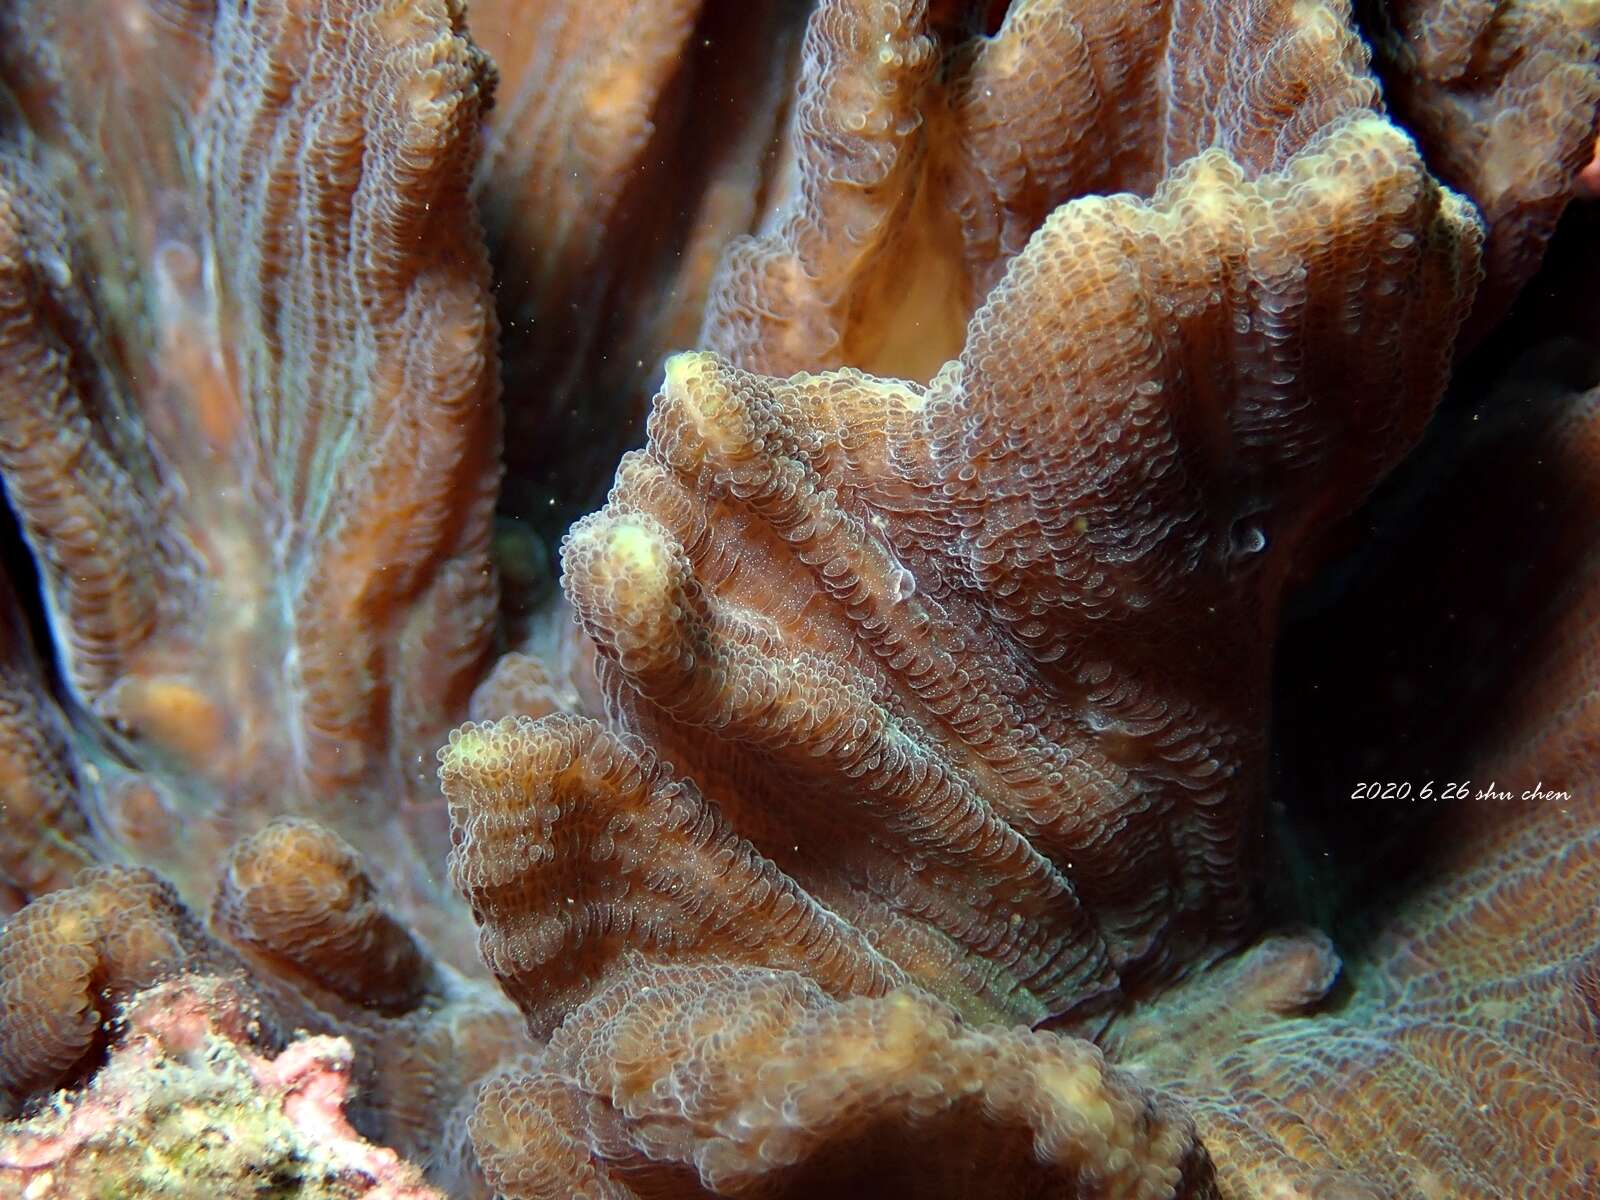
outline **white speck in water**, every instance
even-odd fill
[[[52,284],[58,288],[64,289],[72,285],[74,277],[72,271],[66,260],[58,255],[50,254],[43,257],[41,265]]]
[[[915,594],[917,586],[915,576],[909,570],[902,566],[896,566],[890,575],[890,584],[893,600],[897,604],[902,603],[910,598]]]
[[[1265,531],[1257,522],[1249,520],[1236,521],[1231,533],[1234,553],[1240,557],[1258,554],[1266,548],[1267,538]]]

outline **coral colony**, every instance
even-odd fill
[[[1600,1196],[1600,322],[1587,316],[1600,237],[1581,192],[1600,103],[1600,5],[1565,0],[815,0],[0,0],[0,472],[10,513],[0,611],[0,1188],[0,1197],[534,1198],[855,1197],[1413,1200]],[[1295,684],[1382,657],[1279,638],[1297,598],[1336,563],[1332,624],[1361,617],[1456,672],[1430,718],[1393,688],[1317,709]],[[1343,904],[1307,902],[1314,846],[1338,843],[1320,786],[1380,833],[1341,877]],[[1494,594],[1464,586],[1442,547],[1521,547]],[[1404,873],[1378,868],[1422,806],[1436,817]],[[1352,772],[1427,742],[1429,774]],[[1376,511],[1403,514],[1397,532],[1362,542]]]

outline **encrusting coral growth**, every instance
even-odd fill
[[[1470,809],[1415,892],[1325,932],[1270,929],[1267,776],[1274,640],[1289,593],[1351,534],[1344,520],[1421,437],[1451,372],[1530,276],[1593,148],[1600,9],[1545,1],[1365,5],[1378,74],[1345,1],[479,1],[0,0],[0,464],[19,542],[0,617],[0,899],[0,1104],[0,1182],[65,1196],[104,1180],[135,1196],[269,1179],[286,1195],[432,1196],[404,1155],[460,1197],[942,1196],[1200,1197],[1589,1195],[1599,1186],[1591,691],[1595,659],[1582,546],[1500,718],[1456,762],[1523,785],[1555,779],[1564,803]],[[623,456],[609,496],[562,543],[563,600],[542,603],[536,527],[588,507],[669,349],[642,448]],[[1593,429],[1578,402],[1550,450],[1578,476]]]
[[[434,959],[382,901],[354,848],[323,827],[302,819],[282,818],[236,844],[226,860],[210,915],[210,927],[251,969],[252,986],[283,1026],[338,1033],[348,1039],[357,1052],[356,1079],[362,1090],[353,1107],[358,1121],[404,1151],[427,1160],[439,1150],[437,1139],[473,1083],[504,1056],[527,1048],[516,1019],[503,1001]]]
[[[425,956],[391,914],[371,903],[370,886],[348,847],[309,822],[289,820],[274,824],[236,846],[220,888],[210,932],[184,908],[174,889],[145,868],[100,867],[84,872],[74,886],[47,895],[16,914],[0,939],[0,1106],[9,1112],[65,1083],[79,1082],[122,1037],[110,1024],[117,1007],[142,990],[179,975],[241,976],[250,969],[241,985],[272,1041],[282,1029],[342,1034],[358,1055],[351,1071],[360,1091],[351,1107],[355,1120],[390,1145],[425,1159],[436,1153],[441,1129],[472,1084],[507,1054],[524,1046],[513,1013]],[[261,870],[270,856],[277,871]]]

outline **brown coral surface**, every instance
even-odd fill
[[[498,99],[488,116],[478,187],[488,240],[496,261],[507,423],[507,498],[550,536],[601,499],[620,452],[634,444],[663,351],[692,344],[714,268],[728,239],[753,227],[778,156],[788,72],[808,6],[791,0],[615,0],[582,6],[565,0],[475,0],[470,9],[472,35],[497,65]]]
[[[1418,140],[1437,176],[1474,198],[1491,230],[1485,251],[1486,280],[1477,300],[1467,339],[1470,343],[1494,326],[1534,270],[1572,192],[1572,179],[1593,155],[1594,109],[1600,97],[1600,77],[1594,66],[1600,51],[1600,17],[1588,0],[1373,0],[1369,4],[1377,69],[1384,79],[1387,101]]]
[[[1255,1196],[1337,1180],[1353,1195],[1586,1197],[1600,1187],[1600,937],[1600,789],[1595,778],[1597,516],[1600,500],[1593,464],[1600,419],[1600,345],[1562,341],[1520,358],[1453,427],[1448,417],[1406,491],[1417,514],[1356,592],[1361,603],[1312,624],[1352,624],[1379,645],[1399,633],[1397,679],[1416,672],[1435,693],[1477,695],[1480,705],[1440,721],[1409,713],[1410,687],[1347,705],[1337,672],[1302,654],[1297,665],[1327,681],[1334,695],[1328,724],[1340,739],[1324,761],[1355,755],[1369,720],[1402,718],[1413,740],[1384,744],[1374,772],[1431,782],[1431,796],[1364,815],[1344,788],[1341,823],[1372,821],[1366,861],[1330,837],[1363,897],[1341,931],[1350,956],[1343,969],[1325,938],[1298,937],[1263,946],[1118,1027],[1111,1053],[1146,1083],[1167,1083],[1187,1099],[1228,1192]],[[1455,595],[1454,619],[1416,640],[1405,609],[1444,584]],[[1534,619],[1508,640],[1483,622],[1505,604],[1509,592]],[[1435,834],[1407,839],[1413,872],[1395,882],[1397,827],[1406,822]],[[1452,548],[1437,540],[1441,527],[1473,534]],[[1515,565],[1486,575],[1485,561]]]
[[[1218,151],[1192,160],[1149,202],[1078,200],[1053,214],[974,318],[966,350],[926,388],[847,372],[773,381],[701,354],[670,361],[646,451],[626,457],[606,508],[575,526],[563,549],[570,602],[598,647],[614,713],[703,786],[739,831],[826,905],[874,931],[880,949],[940,995],[1034,1021],[1093,1004],[1232,942],[1249,923],[1269,631],[1282,581],[1316,528],[1359,496],[1396,447],[1413,439],[1444,379],[1441,355],[1474,281],[1476,225],[1457,200],[1432,188],[1403,138],[1375,117],[1341,122],[1282,173],[1251,183]],[[1435,336],[1403,341],[1391,332],[1431,323]],[[1306,369],[1338,358],[1351,364],[1337,376]]]
[[[973,1196],[1211,1197],[1217,1193],[1190,1124],[1169,1101],[1152,1099],[1109,1069],[1097,1051],[1081,1042],[1020,1030],[971,1029],[928,997],[899,989],[880,999],[833,1002],[814,984],[794,973],[713,967],[641,970],[578,1008],[552,1038],[533,1078],[490,1082],[480,1097],[472,1131],[490,1181],[507,1198],[763,1195],[788,1197]]]
[[[102,1043],[112,1007],[144,988],[187,967],[203,971],[225,969],[232,965],[182,907],[173,889],[148,870],[102,867],[83,872],[77,885],[30,904],[6,925],[0,949],[0,1106],[10,1109],[39,1090],[48,1089],[82,1071],[86,1060]]]
[[[1012,3],[992,36],[962,39],[937,21],[939,5],[898,1],[820,4],[809,24],[790,130],[792,162],[768,198],[766,220],[754,236],[730,245],[712,289],[701,337],[740,366],[776,374],[844,365],[925,381],[961,348],[969,317],[1052,210],[1072,197],[1127,191],[1149,197],[1177,167],[1206,149],[1222,150],[1247,179],[1278,170],[1341,117],[1373,106],[1378,92],[1341,4],[1254,3],[1235,10],[1197,0],[1165,0],[1077,5],[1041,0]]]
[[[6,779],[0,876],[6,908],[35,896],[0,938],[5,1098],[31,1101],[95,1065],[114,1003],[159,975],[248,968],[265,1007],[287,1025],[346,1033],[357,1050],[357,1120],[407,1152],[432,1156],[464,1090],[502,1052],[522,1044],[504,1002],[436,960],[441,954],[475,970],[458,906],[438,887],[442,805],[421,759],[464,713],[485,665],[496,611],[489,534],[499,475],[495,329],[487,260],[469,187],[494,76],[455,3],[61,4],[16,0],[0,6],[0,464],[18,532],[36,567],[8,587],[38,610],[7,611],[1,648]],[[157,866],[178,888],[120,867],[72,879],[93,858]],[[206,909],[223,875],[211,934],[190,913]],[[402,1047],[377,1061],[385,1038]]]
[[[488,61],[465,39],[459,5],[339,4],[320,14],[299,3],[209,6],[120,2],[106,7],[17,1],[0,6],[0,73],[7,87],[0,141],[0,454],[10,499],[36,560],[71,702],[96,720],[117,764],[147,773],[167,805],[205,822],[188,836],[217,848],[276,808],[314,811],[404,855],[404,824],[391,818],[415,790],[411,760],[460,713],[483,662],[494,609],[487,541],[498,473],[493,336],[487,264],[468,194],[478,120],[491,88]],[[184,874],[183,854],[162,865]],[[193,896],[210,885],[183,878]]]
[[[0,0],[0,551],[0,1049],[0,1181],[45,1194],[220,1194],[246,1178],[289,1194],[427,1195],[409,1157],[452,1195],[1118,1197],[1587,1197],[1600,1191],[1593,679],[1594,327],[1562,312],[1592,291],[1594,226],[1521,297],[1594,149],[1600,9],[1585,0],[1247,0],[591,0]],[[1493,779],[1438,809],[1352,802],[1352,779]],[[1454,366],[1457,380],[1418,457],[1361,510],[1428,427]],[[1449,664],[1422,689],[1406,656]],[[559,597],[544,547],[564,530]],[[1295,632],[1273,679],[1284,610]]]

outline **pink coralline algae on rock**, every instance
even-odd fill
[[[1600,1029],[1594,601],[1600,329],[1571,316],[1600,266],[1593,204],[1580,201],[1600,103],[1600,7],[1563,0],[129,0],[0,0],[0,841],[0,1192],[28,1197],[884,1197],[1230,1200],[1600,1195]],[[1496,784],[1433,809],[1350,800],[1373,772]]]
[[[261,1025],[237,991],[223,979],[195,976],[139,992],[118,1015],[118,1046],[89,1086],[0,1131],[0,1192],[33,1200],[70,1200],[97,1195],[158,1196],[194,1200],[266,1194],[347,1200],[444,1200],[444,1194],[425,1183],[419,1170],[388,1149],[365,1142],[343,1115],[351,1083],[352,1048],[337,1037],[302,1037],[271,1053],[259,1044]]]

